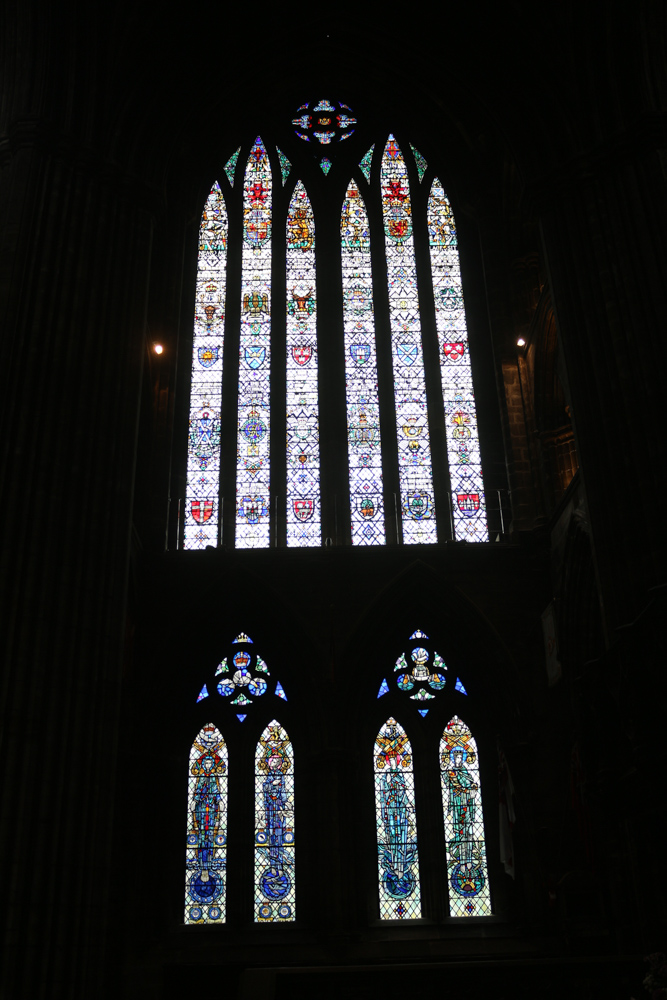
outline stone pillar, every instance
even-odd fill
[[[577,168],[569,182],[551,186],[541,213],[543,237],[571,396],[577,449],[589,507],[595,561],[608,632],[633,620],[648,602],[648,591],[665,580],[667,537],[667,466],[664,459],[667,287],[664,270],[667,262],[667,203],[665,181],[659,153],[636,138],[624,149],[607,151],[606,157]]]
[[[152,223],[141,201],[112,169],[31,128],[0,143],[0,282],[3,337],[0,358],[2,411],[1,462],[3,546],[1,551],[3,668],[0,691],[0,710],[5,726],[0,762],[0,843],[4,952],[0,967],[0,994],[13,1000],[104,997],[108,983],[106,902],[112,845],[116,747],[138,408]]]

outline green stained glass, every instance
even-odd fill
[[[240,154],[241,147],[239,147],[235,153],[231,156],[225,165],[224,170],[232,187],[234,183],[234,176],[238,159]]]
[[[331,168],[332,163],[327,157],[323,157],[320,162],[320,166],[324,174],[327,175]]]
[[[282,179],[282,185],[284,186],[291,170],[292,165],[287,156],[276,146],[279,159]]]
[[[374,149],[374,144],[364,156],[360,162],[359,166],[366,180],[370,183],[371,168]]]
[[[419,181],[421,182],[428,166],[427,161],[411,143],[410,147],[413,153],[418,171]]]

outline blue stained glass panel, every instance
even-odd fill
[[[186,850],[185,924],[224,922],[226,913],[225,873],[226,869],[228,756],[226,744],[221,734],[214,725],[210,724],[203,727],[193,744],[190,752],[189,765]]]
[[[374,759],[380,919],[415,919],[421,917],[421,905],[416,821],[414,807],[414,779],[411,747],[406,733],[395,719],[390,718],[382,727],[375,740],[373,759]]]
[[[389,692],[389,688],[386,679],[383,679],[382,683],[379,690],[377,697],[379,698]]]
[[[458,716],[454,716],[446,726],[440,744],[440,760],[450,905],[450,915],[457,917],[489,916],[492,912],[489,888],[478,756],[476,743],[469,728]]]
[[[275,720],[266,727],[256,747],[255,762],[255,858],[254,917],[256,923],[295,921],[295,825],[294,802],[294,757],[291,743],[285,729]]]
[[[206,685],[204,685],[201,690],[197,698],[197,703],[209,696],[208,690]]]

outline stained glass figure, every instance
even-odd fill
[[[272,215],[271,170],[266,150],[259,136],[253,145],[245,172],[243,200],[242,296],[239,362],[237,481],[236,548],[263,548],[269,546],[269,507],[270,489],[269,444],[270,432],[271,237]]]
[[[450,915],[458,917],[475,916],[487,916],[492,913],[489,889],[477,746],[470,729],[455,715],[445,728],[440,745],[441,774],[450,901]]]
[[[341,241],[345,362],[351,528],[353,545],[379,545],[385,543],[385,534],[376,346],[373,300],[369,225],[366,209],[356,184],[351,180],[348,186],[341,217]]]
[[[375,738],[374,759],[380,919],[415,919],[421,917],[421,906],[416,822],[414,807],[414,780],[411,748],[406,732],[395,719],[389,718]]]
[[[199,549],[218,545],[220,460],[220,419],[222,396],[222,376],[228,223],[225,203],[217,181],[213,186],[205,204],[200,226],[193,343],[187,474],[184,526],[184,549]]]
[[[284,186],[291,170],[292,165],[290,161],[284,153],[277,147],[276,147],[280,165],[282,181],[282,185]]]
[[[428,204],[428,222],[431,264],[440,360],[455,540],[488,541],[478,430],[455,223],[450,203],[437,177],[433,182]]]
[[[302,105],[297,111],[297,115],[292,121],[297,136],[305,141],[316,141],[323,145],[328,145],[346,139],[354,133],[357,120],[347,105],[339,103],[333,103],[325,99],[317,102]],[[345,110],[351,114],[344,114]]]
[[[455,686],[455,690],[467,696],[467,692],[463,685],[458,677]]]
[[[185,902],[185,924],[224,922],[226,910],[224,874],[226,867],[227,798],[228,758],[226,743],[215,725],[210,724],[203,727],[192,746],[189,761]]]
[[[206,685],[204,685],[201,690],[197,698],[197,703],[198,703],[209,696],[208,690]]]
[[[379,698],[388,693],[389,693],[389,688],[386,679],[383,679],[382,683],[379,690],[377,697]]]
[[[233,188],[234,181],[234,177],[237,163],[241,150],[240,146],[235,153],[231,156],[225,165],[224,169],[230,184]]]
[[[294,760],[291,742],[284,728],[275,719],[265,729],[256,747],[255,764],[255,887],[254,894],[255,922],[286,922],[295,920],[294,833]]]
[[[319,546],[321,542],[320,464],[318,406],[318,361],[316,317],[315,229],[312,208],[303,184],[300,180],[295,187],[287,218],[286,286],[287,302],[287,546]]]
[[[427,162],[425,159],[411,143],[410,147],[414,156],[418,172],[419,181],[421,182],[428,167]]]
[[[399,480],[404,544],[437,542],[430,443],[412,224],[412,213],[407,171],[404,159],[394,137],[390,136],[383,155],[381,167],[381,182],[387,266],[398,447]]]
[[[324,156],[320,162],[320,166],[323,172],[326,176],[330,170],[333,162]]]
[[[371,171],[374,148],[374,143],[361,160],[359,166],[367,182],[370,182]]]

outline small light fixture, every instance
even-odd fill
[[[164,349],[162,345],[158,343],[156,343],[152,346],[154,347],[154,351],[157,355],[161,355],[162,354]]]
[[[526,346],[526,342],[524,338],[521,337],[517,339],[517,346],[522,347]]]

